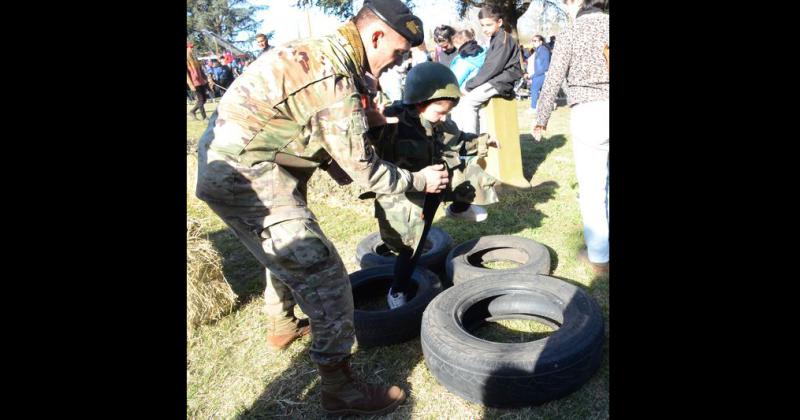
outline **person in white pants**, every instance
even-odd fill
[[[579,199],[584,228],[584,237],[587,248],[579,252],[579,259],[590,264],[596,272],[608,272],[610,258],[609,239],[609,65],[607,56],[609,39],[609,15],[603,12],[607,5],[607,0],[562,0],[569,14],[571,23],[559,36],[552,54],[551,62],[537,107],[537,115],[532,132],[534,139],[540,140],[554,107],[554,100],[562,83],[566,78],[568,102],[571,107],[571,128],[576,174],[579,186]]]
[[[475,134],[480,133],[479,114],[480,107],[490,99],[495,96],[499,95],[498,91],[488,83],[484,83],[461,97],[460,102],[451,115],[452,119],[463,132]]]
[[[587,246],[589,262],[602,264],[609,262],[609,172],[608,168],[609,142],[609,100],[582,103],[572,107],[570,128],[572,135],[576,175],[579,187],[579,201],[584,228],[584,238]]]

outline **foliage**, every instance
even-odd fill
[[[296,6],[301,7],[314,6],[322,9],[325,13],[333,16],[337,16],[345,18],[351,18],[353,15],[353,0],[297,0]],[[403,0],[406,5],[413,11],[413,0]]]
[[[255,11],[266,10],[269,6],[257,6],[249,4],[246,0],[187,0],[187,38],[194,43],[196,51],[215,51],[214,41],[203,35],[200,31],[207,30],[215,33],[224,39],[234,44],[244,45],[252,42],[262,22],[254,18]],[[234,41],[241,32],[252,32],[253,38],[242,41]]]

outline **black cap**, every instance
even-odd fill
[[[368,8],[391,27],[405,38],[414,46],[422,44],[424,37],[422,21],[409,10],[406,5],[399,0],[364,0],[363,6]]]

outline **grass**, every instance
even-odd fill
[[[318,402],[319,383],[314,367],[307,355],[310,338],[300,339],[281,354],[271,353],[265,346],[266,320],[263,310],[264,271],[218,217],[193,195],[195,159],[193,146],[205,128],[205,123],[187,120],[188,214],[201,221],[203,230],[223,257],[223,272],[239,297],[237,309],[219,321],[199,327],[187,342],[187,418],[321,418],[323,414]],[[554,112],[544,143],[534,143],[528,133],[527,101],[518,101],[524,174],[534,187],[526,190],[503,190],[499,203],[487,207],[489,218],[485,223],[469,224],[446,219],[442,207],[436,214],[434,225],[448,232],[457,244],[482,235],[507,234],[534,239],[548,246],[554,269],[552,275],[584,289],[597,300],[603,310],[608,334],[608,277],[596,275],[575,259],[583,241],[569,131],[569,107],[560,107]],[[353,370],[367,381],[399,384],[410,391],[408,400],[396,411],[380,418],[397,419],[603,419],[609,416],[608,347],[604,348],[604,360],[599,371],[574,394],[540,406],[514,410],[491,409],[461,399],[439,384],[426,368],[418,339],[388,347],[355,350]],[[309,183],[309,203],[326,235],[336,246],[349,272],[356,272],[355,249],[360,239],[377,230],[370,201],[355,198],[362,190],[353,185],[339,186],[319,171]],[[531,341],[553,333],[551,328],[530,320],[502,320],[475,331],[476,335],[499,341]],[[494,269],[509,266],[508,261],[485,264]],[[210,115],[216,104],[210,103],[206,107]]]

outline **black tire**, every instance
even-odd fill
[[[436,227],[431,227],[426,239],[426,243],[423,248],[424,252],[419,258],[418,265],[429,269],[435,272],[443,272],[444,262],[453,244],[453,240],[451,236],[441,229]],[[361,268],[366,268],[389,264],[394,264],[396,260],[396,255],[390,252],[382,240],[379,233],[375,232],[364,238],[357,246],[356,255],[356,259]]]
[[[468,400],[491,407],[508,408],[538,405],[564,396],[575,391],[592,376],[600,366],[604,339],[604,323],[599,304],[584,291],[566,282],[547,276],[539,275],[531,282],[531,275],[512,274],[492,277],[489,281],[471,281],[456,285],[440,293],[424,312],[421,329],[421,345],[428,369],[449,391]],[[475,337],[469,333],[490,320],[530,317],[561,327],[545,338],[524,343],[498,343]]]
[[[384,265],[360,270],[349,275],[350,279],[353,297],[356,308],[354,312],[354,324],[357,339],[360,347],[385,346],[404,342],[419,336],[422,314],[429,303],[442,289],[441,283],[438,277],[429,270],[418,266],[412,274],[411,279],[413,284],[411,293],[412,297],[404,306],[391,310],[386,304],[386,297],[393,278],[393,265]],[[358,309],[361,302],[370,299],[383,299],[383,310],[368,310]]]
[[[525,274],[549,274],[551,269],[550,255],[548,249],[541,243],[525,238],[508,235],[490,235],[471,240],[458,245],[451,250],[446,259],[445,272],[447,283],[458,284],[479,277],[494,275]],[[508,269],[495,269],[485,268],[479,265],[486,262],[505,261],[517,262],[519,266]]]

